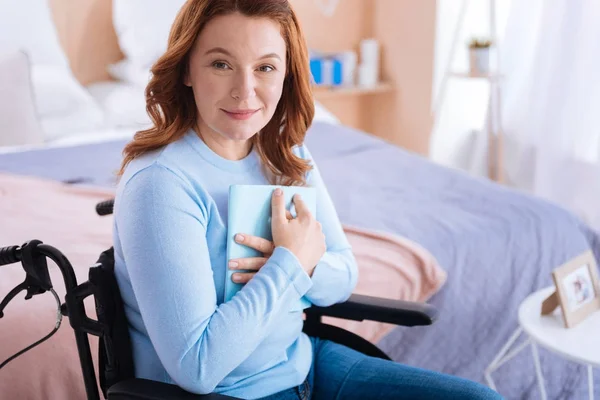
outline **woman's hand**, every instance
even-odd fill
[[[250,257],[230,260],[228,264],[229,268],[233,270],[248,270],[252,272],[237,272],[232,275],[233,282],[240,283],[247,283],[266,262],[271,255],[275,247],[272,242],[263,238],[244,234],[236,234],[235,239],[236,243],[250,247],[257,250],[262,253],[262,257]]]
[[[321,225],[310,212],[298,193],[293,199],[297,214],[296,218],[289,220],[286,216],[285,204],[281,189],[277,188],[274,192],[272,198],[272,230],[273,242],[275,247],[280,246],[285,247],[297,257],[300,263],[309,276],[312,276],[313,271],[319,261],[326,251],[326,244]]]
[[[264,265],[272,253],[275,247],[273,242],[260,237],[244,234],[236,234],[234,238],[236,243],[250,247],[262,253],[262,257],[252,257],[229,260],[228,267],[233,270],[246,270],[252,272],[244,272],[234,273],[232,276],[232,280],[237,283],[247,283]],[[289,211],[286,211],[286,218],[289,220],[294,219]]]

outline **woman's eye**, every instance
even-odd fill
[[[264,72],[270,72],[274,70],[274,67],[270,65],[264,65],[260,67],[259,66],[259,71]]]
[[[224,62],[217,61],[212,64],[212,65],[214,68],[224,70],[229,68],[229,66]]]

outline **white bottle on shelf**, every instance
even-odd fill
[[[363,39],[360,43],[361,64],[358,69],[358,84],[361,86],[376,86],[379,80],[379,42],[375,39]]]
[[[357,66],[357,56],[356,52],[352,51],[346,51],[338,54],[337,57],[341,63],[342,69],[342,85],[348,87],[354,86]]]

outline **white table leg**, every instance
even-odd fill
[[[589,399],[592,400],[594,399],[594,387],[593,376],[592,365],[588,365],[588,381],[589,395]]]
[[[531,346],[532,350],[533,358],[539,387],[542,400],[547,400],[547,395],[546,395],[544,379],[542,373],[541,368],[538,351],[536,342],[532,340]]]
[[[497,390],[494,382],[490,374],[495,371],[503,362],[508,361],[505,358],[506,354],[510,349],[514,343],[519,337],[523,330],[521,327],[518,327],[509,339],[502,348],[495,358],[486,369],[484,375],[488,385],[492,390]],[[514,353],[516,353],[522,349],[521,347],[520,349]],[[509,357],[511,359],[514,354]]]

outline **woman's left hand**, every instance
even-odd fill
[[[232,275],[233,282],[245,284],[261,269],[272,254],[274,250],[274,246],[273,242],[260,237],[243,234],[236,234],[234,240],[235,238],[236,243],[255,249],[262,253],[263,257],[253,257],[237,259],[233,259],[229,261],[228,266],[231,270],[249,270],[253,272],[239,272]],[[293,218],[290,211],[286,211],[286,216],[289,221]]]

